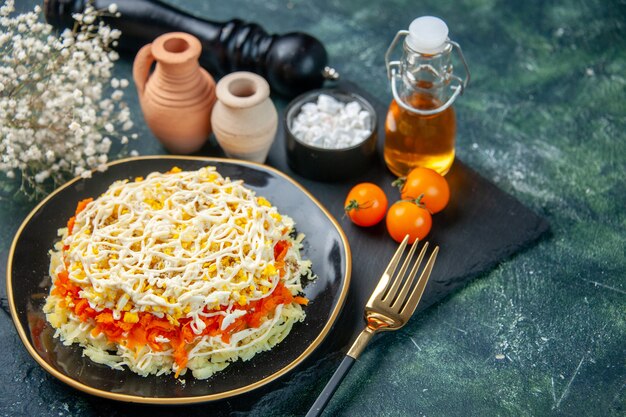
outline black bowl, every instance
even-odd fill
[[[376,150],[377,134],[377,117],[373,106],[364,98],[358,94],[332,89],[321,89],[308,92],[297,97],[289,104],[285,112],[284,121],[288,165],[296,172],[304,177],[320,181],[333,181],[351,178],[361,174],[371,167]],[[371,135],[359,144],[348,148],[330,149],[313,146],[299,140],[291,131],[292,122],[299,113],[303,105],[310,102],[315,102],[320,94],[325,94],[345,103],[353,101],[357,101],[363,109],[369,112],[371,116]]]

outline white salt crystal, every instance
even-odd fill
[[[351,116],[354,116],[358,115],[361,110],[361,106],[357,102],[353,101],[353,102],[348,103],[345,108],[347,114]]]
[[[317,106],[319,110],[325,113],[335,113],[338,109],[342,107],[342,103],[339,102],[332,97],[324,94],[320,94],[319,98],[318,96]]]
[[[306,103],[301,107],[301,111],[304,113],[315,113],[318,111],[317,106],[313,103]]]

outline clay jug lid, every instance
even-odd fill
[[[201,53],[202,49],[200,41],[192,35],[184,32],[170,32],[157,37],[152,44],[152,53],[157,61],[169,64],[175,64],[184,63],[193,60],[197,60]]]
[[[239,108],[248,108],[257,104],[268,98],[270,94],[270,88],[268,82],[262,77],[254,73],[243,71],[229,74],[223,77],[218,83],[216,89],[216,95],[219,100],[228,107]]]

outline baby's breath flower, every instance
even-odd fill
[[[40,171],[40,172],[36,174],[34,178],[37,183],[43,183],[50,175],[49,171]]]
[[[95,20],[95,16],[90,14],[83,17],[82,22],[86,24],[92,24]]]
[[[35,198],[72,176],[90,177],[93,170],[104,171],[113,143],[111,139],[119,137],[117,133],[132,128],[128,106],[122,101],[124,88],[128,87],[128,79],[111,79],[112,68],[119,55],[109,47],[121,36],[120,30],[113,30],[98,20],[100,16],[118,16],[117,7],[114,3],[102,11],[88,5],[82,13],[73,15],[77,23],[74,30],[67,29],[57,36],[53,35],[53,28],[40,19],[41,7],[36,6],[31,13],[15,14],[15,0],[0,0],[0,68],[0,170],[8,180],[22,182],[21,190]],[[137,134],[121,135],[120,143],[125,146],[131,138],[136,139]]]

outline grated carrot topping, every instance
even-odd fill
[[[71,309],[81,322],[91,321],[94,325],[91,334],[94,338],[103,333],[109,341],[124,345],[131,349],[139,349],[148,344],[154,351],[162,351],[171,347],[173,351],[173,356],[178,368],[176,376],[186,367],[188,360],[186,346],[198,337],[205,336],[220,336],[223,342],[229,343],[232,334],[248,328],[258,328],[267,318],[272,316],[279,305],[295,303],[302,305],[308,305],[308,299],[300,296],[294,297],[280,280],[274,290],[268,297],[248,302],[245,306],[241,306],[248,313],[238,318],[225,329],[221,329],[223,315],[202,318],[206,326],[201,334],[197,335],[192,331],[189,318],[178,319],[178,326],[173,325],[165,318],[159,318],[148,312],[137,312],[137,320],[123,321],[124,314],[119,320],[114,319],[111,308],[97,311],[89,305],[88,301],[79,296],[81,288],[70,281],[67,270],[61,270],[56,277],[52,293],[63,298],[69,297],[73,301]],[[275,263],[280,275],[283,276],[285,266],[284,259],[290,246],[288,241],[280,241],[274,246]],[[92,199],[86,199],[77,204],[76,214],[83,210]],[[75,221],[75,216],[68,221],[68,234],[72,231]],[[205,308],[205,312],[225,311],[226,306],[215,310],[209,310]],[[170,342],[156,341],[159,337],[168,339]]]

